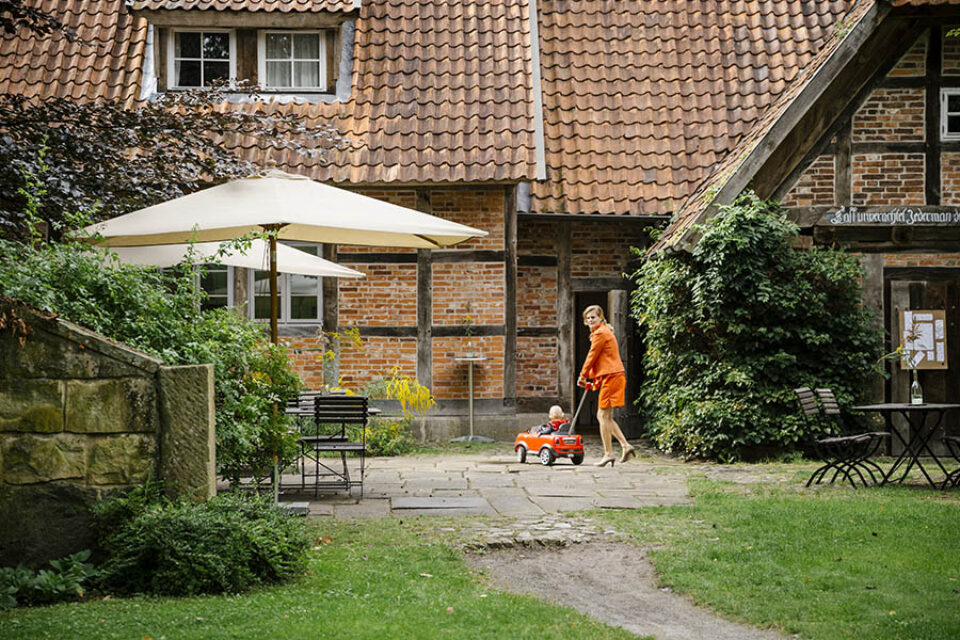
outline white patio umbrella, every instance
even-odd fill
[[[183,262],[192,251],[195,262],[204,262],[216,260],[223,265],[261,270],[270,270],[269,244],[258,237],[252,240],[249,249],[230,248],[225,254],[217,256],[221,246],[219,242],[141,246],[109,247],[109,251],[117,256],[121,262],[125,264],[164,267],[169,267]],[[313,255],[286,245],[277,244],[277,272],[326,277],[357,278],[365,277],[363,273]]]
[[[435,248],[453,245],[473,237],[486,236],[486,232],[427,214],[319,183],[302,176],[285,173],[274,169],[263,174],[236,180],[90,226],[84,232],[103,236],[102,246],[116,247],[222,241],[261,231],[271,232],[271,340],[277,341],[276,240],[281,239],[326,243],[390,247]]]

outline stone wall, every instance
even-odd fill
[[[37,564],[93,545],[88,504],[111,493],[138,485],[150,478],[163,478],[169,496],[189,494],[204,498],[213,494],[215,483],[213,381],[212,366],[164,367],[160,361],[83,328],[8,300],[0,300],[0,523],[0,564]]]

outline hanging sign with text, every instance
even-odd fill
[[[863,208],[843,206],[837,210],[824,215],[823,220],[826,224],[836,226],[919,226],[929,225],[938,226],[949,226],[960,225],[960,210],[954,207],[932,207],[928,206],[904,207],[875,207]]]
[[[901,369],[947,369],[946,331],[945,330],[945,310],[904,310],[900,312],[901,344],[903,355],[901,362]]]

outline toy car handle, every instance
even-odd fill
[[[590,391],[596,388],[593,382],[588,382],[587,386],[583,387],[585,389],[577,408],[570,422],[570,429],[569,434],[574,434],[576,429],[576,421]]]

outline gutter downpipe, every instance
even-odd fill
[[[539,36],[537,0],[528,0],[528,16],[530,35],[531,65],[532,75],[532,90],[534,125],[534,134],[536,169],[536,180],[546,180],[546,175],[542,87]]]

